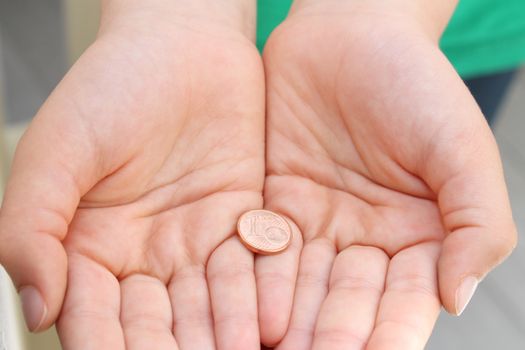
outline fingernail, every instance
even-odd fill
[[[461,315],[470,301],[475,292],[479,282],[477,278],[473,276],[465,277],[456,292],[455,301],[456,312],[457,316]]]
[[[22,304],[22,308],[26,324],[29,330],[33,332],[39,329],[45,318],[47,313],[47,308],[43,298],[39,291],[35,288],[31,286],[26,286],[20,289],[19,294]]]

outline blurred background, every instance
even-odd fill
[[[10,161],[18,139],[39,107],[71,65],[95,37],[99,13],[99,1],[93,0],[0,0],[0,182],[4,185]],[[484,280],[462,318],[455,318],[442,313],[427,349],[467,350],[474,349],[525,349],[525,246],[520,243],[512,256]],[[499,110],[499,116],[494,125],[494,131],[500,147],[515,218],[519,232],[525,232],[525,81],[525,70],[522,69],[514,80]],[[40,350],[61,349],[54,328],[40,335],[31,335],[26,332],[19,313],[20,308],[11,284],[0,266],[0,350]]]

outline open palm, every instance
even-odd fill
[[[475,283],[510,251],[515,243],[515,235],[496,145],[480,111],[461,80],[433,42],[419,31],[416,24],[386,14],[326,11],[319,13],[307,10],[294,12],[272,35],[265,50],[264,58],[267,80],[267,176],[265,184],[265,207],[288,216],[295,225],[295,240],[290,249],[281,255],[257,258],[256,262],[262,343],[280,349],[422,349],[430,334],[442,303],[451,313],[460,313]],[[463,280],[467,287],[455,292]]]
[[[36,330],[47,328],[58,317],[58,332],[65,349],[146,349],[154,345],[155,349],[259,349],[253,257],[234,236],[236,219],[242,212],[262,206],[262,188],[264,177],[264,85],[260,58],[252,43],[242,35],[212,22],[187,24],[172,17],[168,25],[158,18],[142,27],[138,17],[130,21],[115,21],[103,26],[100,36],[71,70],[39,112],[18,147],[1,217],[1,259],[32,306],[31,312],[38,313],[29,326]]]

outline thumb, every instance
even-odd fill
[[[479,112],[480,117],[460,131],[458,137],[447,138],[447,146],[435,151],[428,163],[434,169],[431,184],[438,196],[438,202],[447,235],[443,243],[441,255],[438,262],[438,274],[440,294],[444,306],[449,313],[460,315],[464,310],[484,276],[506,258],[516,246],[517,234],[513,220],[498,150],[493,135]],[[465,136],[470,134],[470,140]],[[465,130],[472,131],[465,134]]]
[[[27,326],[32,331],[44,330],[54,323],[61,309],[66,287],[67,265],[67,257],[62,242],[66,235],[82,194],[92,185],[95,176],[92,164],[96,164],[92,156],[93,152],[79,124],[71,114],[65,118],[66,110],[72,111],[61,103],[55,103],[51,99],[43,107],[18,145],[0,214],[0,261],[11,277],[20,295]]]

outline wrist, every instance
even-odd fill
[[[427,0],[396,0],[385,2],[381,0],[344,0],[294,0],[292,8],[290,12],[291,16],[298,14],[307,15],[325,15],[330,14],[347,17],[349,22],[358,21],[362,22],[373,17],[379,17],[387,21],[397,21],[408,27],[412,27],[414,31],[419,31],[428,37],[437,44],[457,4],[458,0],[445,0],[441,1]]]
[[[139,27],[144,26],[148,28],[166,25],[176,27],[181,25],[191,28],[209,28],[213,30],[229,31],[242,34],[254,42],[255,36],[256,10],[256,0],[197,0],[187,1],[165,0],[103,0],[99,33],[107,31],[116,27]]]

